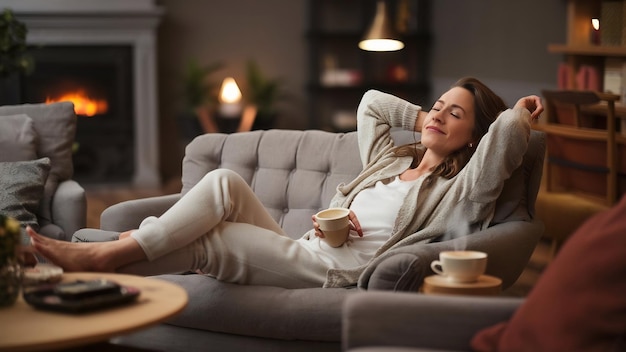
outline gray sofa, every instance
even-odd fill
[[[505,289],[513,284],[524,268],[543,230],[543,224],[534,218],[534,204],[541,177],[544,152],[544,134],[532,131],[530,147],[521,166],[508,181],[498,202],[496,218],[490,229],[458,239],[410,246],[380,263],[360,278],[359,287],[348,289],[287,289],[263,286],[246,286],[223,283],[202,275],[161,275],[156,278],[179,284],[187,290],[190,300],[185,310],[165,324],[117,339],[116,343],[157,350],[178,351],[212,350],[219,351],[265,350],[270,351],[338,351],[341,347],[341,308],[346,297],[361,290],[384,290],[417,292],[425,276],[432,274],[429,264],[442,250],[454,248],[457,241],[463,241],[466,248],[489,252],[488,273],[502,278]],[[216,168],[229,168],[242,175],[278,222],[291,234],[302,234],[311,227],[311,215],[327,206],[339,183],[351,180],[361,169],[355,132],[344,134],[310,130],[304,131],[270,130],[230,134],[208,134],[197,137],[187,146],[183,164],[181,194],[128,201],[109,207],[101,215],[101,229],[82,229],[74,235],[73,241],[103,241],[115,239],[121,231],[136,228],[145,216],[161,214],[186,192],[206,173]],[[393,131],[396,144],[412,142],[419,137],[408,131]]]
[[[48,237],[69,241],[77,230],[86,227],[86,198],[84,189],[73,178],[73,168],[72,153],[77,124],[77,117],[74,111],[74,106],[70,101],[50,104],[28,104],[0,106],[0,162],[2,169],[0,173],[0,185],[3,189],[0,199],[0,211],[15,217],[24,225],[31,225]]]

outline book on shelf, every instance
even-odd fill
[[[616,94],[621,96],[621,102],[626,102],[626,60],[619,58],[607,58],[605,61],[603,84],[603,91],[609,93]]]
[[[586,90],[599,91],[603,89],[600,85],[601,74],[596,67],[589,65],[581,65],[575,73],[573,80],[570,80],[570,71],[572,71],[572,66],[567,63],[560,63],[558,67],[557,82],[558,89],[567,90],[567,89]]]

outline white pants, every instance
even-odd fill
[[[321,287],[326,279],[326,272],[331,267],[356,265],[342,248],[334,249],[327,246],[320,250],[306,240],[294,240],[288,237],[270,215],[245,181],[235,172],[222,168],[209,173],[161,217],[150,217],[144,220],[139,229],[131,234],[147,255],[148,261],[125,266],[121,271],[145,275],[150,275],[198,270],[223,281],[244,284],[270,285],[288,288]]]

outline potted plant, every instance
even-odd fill
[[[21,272],[18,257],[18,247],[20,243],[20,225],[18,220],[0,213],[0,307],[12,305],[15,302],[20,290],[21,278]]]
[[[217,90],[220,84],[210,79],[210,76],[222,66],[220,63],[213,63],[205,65],[201,65],[197,60],[193,59],[188,62],[182,75],[183,86],[184,108],[180,115],[179,123],[182,133],[187,141],[204,132],[198,117],[199,111],[217,103]]]
[[[250,59],[247,64],[247,68],[246,73],[249,92],[248,97],[249,102],[257,107],[257,114],[253,125],[253,129],[269,129],[273,127],[278,115],[276,107],[276,103],[285,96],[282,90],[282,80],[278,79],[271,79],[265,76],[256,62]]]
[[[27,45],[26,43],[27,29],[26,25],[18,20],[10,9],[5,9],[0,16],[0,100],[0,104],[5,103],[17,103],[18,96],[13,96],[20,90],[15,87],[19,82],[19,75],[32,73],[34,66],[34,62],[31,56],[27,55]]]

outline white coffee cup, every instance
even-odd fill
[[[321,231],[323,232],[324,236],[323,240],[332,247],[340,247],[347,239],[349,234],[350,228],[349,214],[350,210],[346,208],[329,208],[319,212],[315,215],[316,221],[319,225]]]
[[[431,264],[431,268],[435,273],[446,277],[449,281],[457,283],[467,283],[476,282],[480,276],[485,273],[487,261],[487,253],[476,251],[444,251],[439,254],[439,260],[434,260]]]

